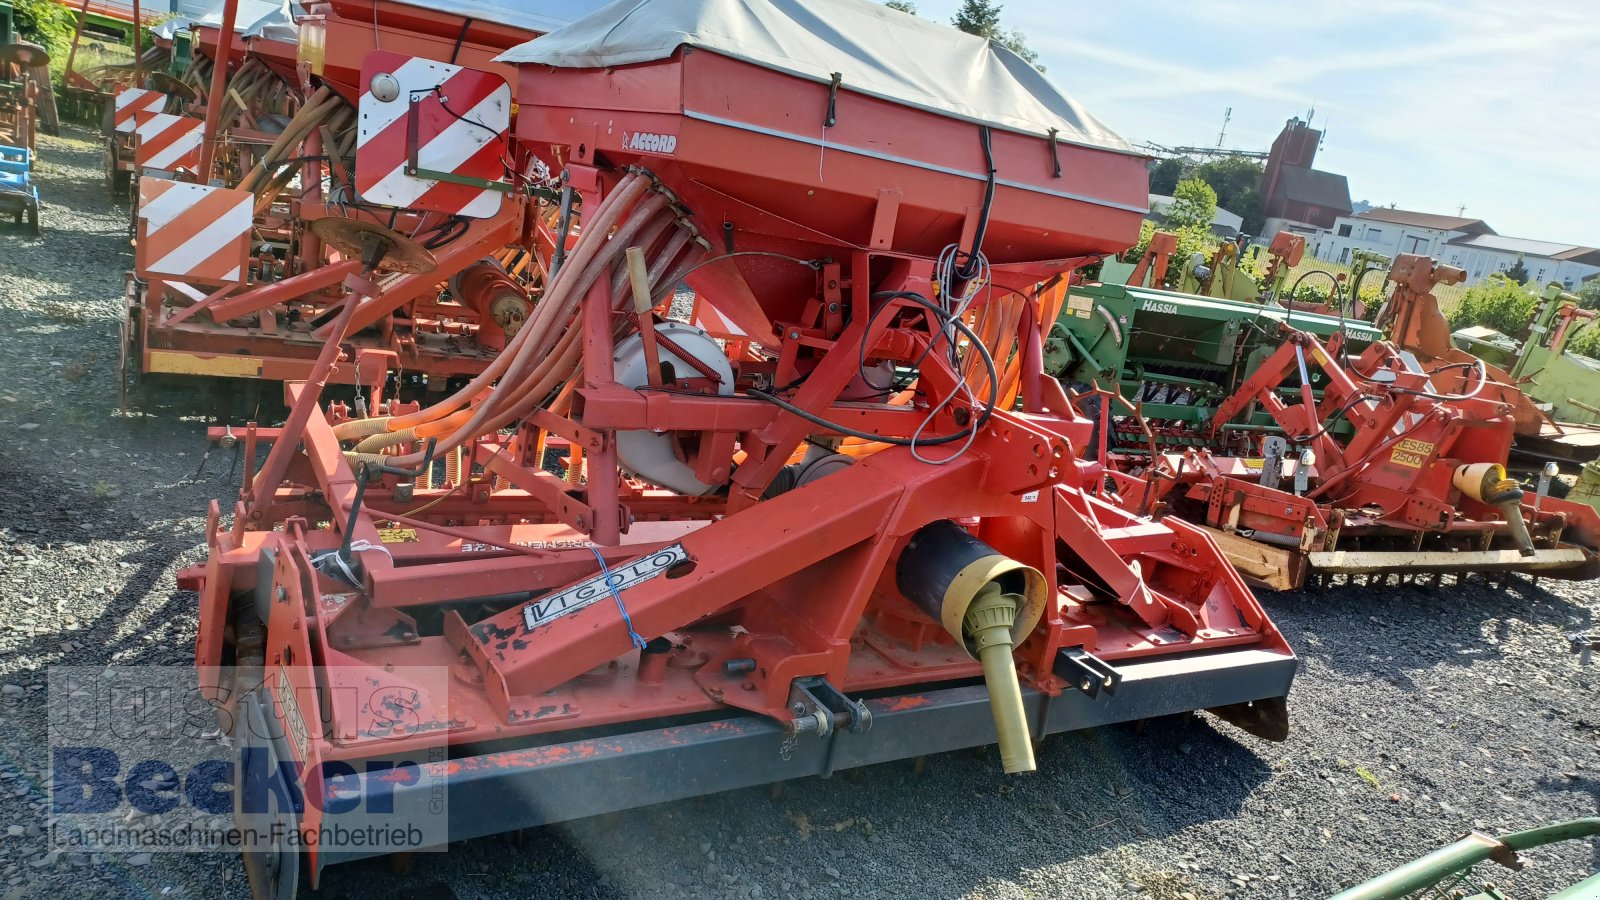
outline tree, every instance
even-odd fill
[[[1174,202],[1165,214],[1169,224],[1178,229],[1198,227],[1208,229],[1216,214],[1217,202],[1217,192],[1202,179],[1192,177],[1179,182],[1174,191]]]
[[[49,0],[19,0],[15,7],[14,16],[18,34],[23,38],[43,46],[51,56],[53,61],[59,56],[63,61],[70,47],[75,30],[75,16],[65,5]]]
[[[918,15],[918,7],[913,3],[908,0],[888,0],[883,4],[888,8],[913,15]]]
[[[1192,161],[1181,157],[1159,159],[1151,168],[1149,191],[1155,194],[1171,196],[1176,189],[1177,184],[1183,177],[1187,169],[1193,165]]]
[[[1519,254],[1515,262],[1504,274],[1510,280],[1519,284],[1526,284],[1529,279],[1529,273],[1523,255]]]
[[[1041,72],[1045,72],[1045,67],[1038,63],[1038,53],[1027,46],[1026,37],[1020,29],[1004,30],[1000,24],[1000,16],[1003,8],[1002,4],[988,0],[964,0],[952,20],[952,25],[961,31],[981,37],[1006,47]]]
[[[1259,236],[1264,221],[1259,187],[1264,167],[1255,160],[1238,156],[1230,156],[1208,161],[1197,166],[1189,176],[1205,181],[1216,191],[1217,205],[1242,217],[1241,230],[1245,233]]]
[[[963,0],[952,21],[953,26],[964,32],[993,40],[1000,36],[1000,15],[1003,8],[1001,4],[984,0]]]

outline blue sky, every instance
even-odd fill
[[[1226,107],[1233,110],[1225,144],[1236,148],[1266,149],[1287,118],[1315,109],[1313,125],[1328,129],[1317,167],[1347,175],[1353,199],[1449,215],[1465,204],[1466,215],[1484,219],[1501,234],[1600,247],[1600,0],[1347,0],[1295,3],[1254,0],[1152,0],[1086,3],[1063,0],[1006,0],[1001,24],[1023,30],[1054,81],[1125,138],[1171,145],[1214,145]],[[921,14],[948,23],[958,0],[917,0]]]

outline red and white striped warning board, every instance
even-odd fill
[[[135,130],[136,137],[135,162],[139,168],[175,172],[181,167],[192,171],[199,168],[204,120],[192,117],[158,113],[144,117]]]
[[[139,180],[140,199],[135,269],[141,277],[158,277],[212,284],[239,283],[244,279],[253,223],[254,195],[248,191],[148,178]]]
[[[147,116],[161,113],[167,101],[167,94],[146,89],[123,87],[115,94],[113,102],[113,123],[115,132],[128,133],[134,131],[138,122]]]
[[[475,218],[490,218],[499,212],[503,193],[482,184],[504,181],[511,103],[511,90],[503,79],[491,73],[386,51],[373,51],[363,60],[356,160],[356,186],[364,201],[391,206],[445,212]],[[413,147],[418,169],[479,181],[478,185],[407,173]]]

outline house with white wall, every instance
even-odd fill
[[[1465,269],[1468,283],[1475,283],[1496,272],[1504,272],[1512,268],[1520,257],[1528,275],[1528,283],[1540,287],[1553,282],[1559,283],[1570,289],[1600,274],[1600,249],[1587,247],[1489,234],[1454,238],[1436,257],[1443,263]]]
[[[1392,258],[1401,253],[1419,254],[1437,258],[1450,241],[1482,235],[1495,235],[1494,231],[1483,220],[1379,207],[1336,219],[1332,228],[1321,232],[1309,242],[1314,257],[1330,262],[1348,263],[1356,250],[1364,250]]]

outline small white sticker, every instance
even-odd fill
[[[1022,495],[1021,502],[1028,503],[1033,503],[1038,501],[1040,494],[1040,490],[1033,490]]]
[[[613,590],[619,593],[658,576],[667,569],[689,558],[681,544],[675,544],[621,566],[610,568],[609,575],[602,573],[556,594],[534,600],[523,608],[525,626],[530,631],[563,616],[580,610],[610,596]]]
[[[276,699],[281,712],[285,729],[292,739],[300,761],[308,760],[309,755],[310,733],[295,694],[295,690],[285,666],[280,663],[276,688]]]

